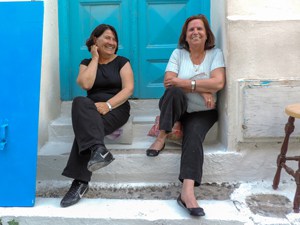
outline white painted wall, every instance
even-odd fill
[[[229,124],[228,131],[228,150],[238,150],[243,148],[244,139],[239,137],[244,136],[245,132],[242,127],[241,120],[246,119],[243,108],[252,108],[246,105],[249,99],[245,92],[240,90],[240,81],[253,79],[276,81],[280,80],[287,81],[300,79],[300,50],[300,2],[296,0],[256,0],[252,1],[234,0],[226,0],[226,10],[227,50],[227,70],[226,101],[228,105],[227,111]],[[262,122],[268,111],[267,116],[279,117],[283,121],[275,127],[270,124],[269,133],[274,129],[281,130],[283,135],[284,122],[287,118],[284,112],[284,106],[293,102],[296,98],[289,98],[289,93],[295,91],[295,88],[288,86],[283,81],[282,86],[288,87],[284,91],[275,92],[273,88],[265,88],[263,91],[267,92],[270,97],[278,100],[271,99],[267,101],[258,96],[251,116],[259,116]],[[258,142],[265,142],[264,138],[257,139],[254,137],[251,144],[255,145]],[[273,109],[281,105],[282,111],[278,113]],[[280,88],[277,90],[284,90]]]
[[[58,26],[57,0],[44,0],[44,20],[43,41],[42,64],[41,85],[40,102],[39,125],[39,149],[48,139],[48,126],[49,122],[58,116],[60,112],[60,103],[61,105],[60,96],[59,65]]]
[[[60,112],[60,93],[59,70],[59,58],[58,35],[58,23],[57,4],[57,0],[44,0],[44,18],[43,37],[42,60],[42,64],[40,94],[40,102],[39,125],[39,141],[38,145],[40,149],[43,144],[47,141],[48,137],[48,126],[49,122],[58,116]],[[25,0],[0,0],[0,2],[25,2]]]
[[[227,40],[226,29],[225,22],[226,24],[225,15],[226,11],[224,10],[226,9],[225,4],[227,2],[223,1],[215,0],[211,0],[211,27],[216,39],[216,47],[222,49],[224,55],[225,63],[226,65],[227,63]],[[219,93],[219,97],[218,108],[219,112],[218,131],[219,140],[224,146],[226,148],[228,144],[227,132],[228,128],[228,123],[227,110],[226,112],[227,106],[227,98],[226,89]]]
[[[247,19],[266,21],[275,20],[273,21],[284,20],[299,20],[300,6],[300,1],[298,0],[253,0],[249,1],[241,0],[228,0],[227,8],[229,17],[237,17]]]

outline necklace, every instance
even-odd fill
[[[197,65],[193,64],[194,70],[196,72],[198,72],[200,65],[201,64]]]
[[[190,54],[190,58],[192,62],[193,66],[195,72],[198,72],[201,65],[205,57],[206,53],[206,51],[204,51],[204,54],[202,56],[199,64],[194,64],[194,61],[193,63],[191,52]]]

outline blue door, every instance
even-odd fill
[[[206,15],[209,19],[210,0],[102,0],[59,0],[60,59],[61,94],[62,100],[70,100],[79,95],[85,95],[84,91],[80,89],[76,82],[80,61],[84,58],[89,58],[90,54],[85,46],[85,42],[94,28],[101,23],[105,23],[113,25],[118,32],[120,44],[118,54],[129,58],[133,68],[135,79],[135,90],[133,96],[135,98],[159,98],[162,94],[164,90],[162,82],[167,61],[170,56],[172,51],[176,48],[183,23],[188,16],[201,13]]]
[[[0,40],[2,44],[1,48],[0,61],[1,72],[0,79],[1,88],[0,89],[0,175],[1,179],[0,184],[0,207],[5,206],[33,206],[35,202],[36,172],[37,156],[39,104],[40,88],[41,61],[43,24],[43,2],[0,2]]]

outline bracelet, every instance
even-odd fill
[[[106,103],[109,109],[109,111],[112,111],[112,107],[110,103],[107,101]]]
[[[191,92],[194,92],[196,88],[196,82],[197,81],[193,80],[191,82]]]

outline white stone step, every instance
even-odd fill
[[[63,117],[61,116],[50,123],[48,127],[49,133],[49,139],[48,137],[49,142],[72,142],[74,139],[74,134],[72,126],[71,118],[69,117]],[[114,139],[113,135],[109,135],[105,137],[105,143],[110,143],[127,144],[131,144],[133,140],[133,131],[132,118],[130,117],[128,121],[124,126],[120,128],[122,133],[118,138]]]
[[[107,167],[93,173],[92,180],[96,182],[118,183],[119,182],[137,183],[174,182],[178,181],[179,166],[181,151],[181,146],[171,142],[167,143],[164,151],[156,158],[150,158],[146,156],[145,152],[156,138],[147,136],[150,129],[153,125],[158,111],[155,106],[153,110],[153,105],[157,104],[157,100],[139,100],[130,102],[132,106],[131,127],[127,128],[131,131],[132,139],[131,143],[121,142],[114,143],[106,140],[107,147],[113,154],[115,158],[114,162]],[[37,181],[52,181],[67,180],[61,174],[66,164],[71,149],[74,136],[72,129],[70,116],[71,102],[62,102],[62,113],[60,117],[52,122],[50,126],[50,136],[49,140],[40,150],[38,156],[38,160]],[[204,144],[205,152],[209,162],[213,162],[217,158],[232,158],[239,157],[241,155],[229,152],[224,155],[225,151],[224,146],[216,142],[217,125],[215,125],[207,136]],[[219,171],[218,163],[216,168],[208,164],[210,173],[215,174],[212,170]],[[209,176],[210,180],[216,181],[214,177]],[[217,175],[222,177],[222,172]]]
[[[120,137],[115,140],[112,140],[106,137],[105,139],[105,143],[112,144],[133,144],[135,140],[132,139],[141,139],[146,136],[153,125],[155,121],[155,115],[149,115],[147,116],[134,116],[130,117],[129,121],[121,128],[123,133]],[[62,117],[62,116],[52,121],[49,125],[49,142],[72,142],[74,138],[74,131],[73,133],[71,118],[69,117]],[[217,133],[217,129],[218,124],[216,123],[211,129],[208,133],[204,142],[209,143],[216,142],[218,137]]]
[[[59,206],[61,198],[37,198],[34,207],[0,207],[0,217],[3,225],[11,224],[13,220],[20,225],[54,225],[65,225],[69,224],[76,225],[86,224],[93,225],[99,224],[112,225],[138,225],[142,224],[180,225],[184,224],[191,225],[276,225],[300,225],[300,214],[292,212],[292,203],[295,191],[292,181],[280,183],[279,189],[275,191],[271,187],[271,182],[262,181],[260,182],[242,183],[234,191],[227,200],[198,200],[199,205],[204,208],[206,215],[200,218],[196,218],[191,216],[182,208],[177,203],[175,199],[170,200],[118,199],[92,198],[83,198],[76,205],[66,208],[62,208]],[[249,199],[256,196],[262,196],[262,199],[254,200],[249,203]],[[284,201],[286,198],[287,202],[277,202],[279,198]]]
[[[156,99],[151,99],[141,100],[143,99],[135,100],[131,100],[133,99],[129,100],[131,108],[131,112],[130,110],[131,115],[136,116],[159,115],[158,101],[160,100]],[[73,101],[63,101],[61,104],[61,116],[64,117],[70,117],[72,102]]]
[[[151,142],[145,140],[132,146],[130,145],[107,145],[116,159],[108,166],[98,171],[94,172],[92,177],[93,181],[112,182],[110,183],[119,182],[174,182],[178,180],[179,166],[181,152],[178,144],[168,143],[162,153],[157,157],[147,157],[145,153]],[[59,143],[49,143],[45,146],[43,148],[38,157],[38,180],[62,180],[66,179],[60,174],[65,166],[68,159],[71,143]],[[230,158],[235,157],[239,158],[239,154],[229,153],[225,153],[221,145],[216,144],[205,146],[205,152],[207,162],[213,161],[221,157],[223,161],[226,157]],[[210,165],[208,170],[213,174],[213,170],[219,171],[218,164]],[[212,176],[210,180],[216,180]],[[223,165],[225,168],[226,161]],[[223,174],[217,173],[221,176]]]
[[[119,139],[113,140],[105,137],[105,143],[116,144],[132,144],[134,137],[140,138],[147,133],[155,122],[155,117],[159,115],[158,102],[157,98],[148,100],[130,100],[131,108],[131,116],[129,120],[126,125],[122,128],[123,134]],[[74,137],[71,120],[71,106],[72,102],[68,101],[69,102],[62,102],[61,109],[61,116],[54,120],[49,124],[49,142],[69,142],[73,141]],[[205,141],[208,143],[217,141],[217,136],[218,124],[216,123],[208,133]]]
[[[206,216],[202,218],[193,218],[186,213],[183,209],[178,206],[175,200],[121,200],[99,199],[82,199],[78,204],[68,208],[61,208],[59,205],[60,199],[48,199],[38,198],[34,208],[0,208],[0,217],[7,221],[17,217],[14,221],[18,221],[22,225],[28,224],[33,225],[68,225],[66,224],[79,225],[85,224],[92,225],[100,224],[111,225],[151,225],[155,224],[174,225],[194,225],[198,224],[215,225],[240,225],[245,224],[248,218],[241,216],[237,216],[238,212],[231,201],[203,201],[202,205],[206,210]],[[218,213],[215,212],[218,208]]]

